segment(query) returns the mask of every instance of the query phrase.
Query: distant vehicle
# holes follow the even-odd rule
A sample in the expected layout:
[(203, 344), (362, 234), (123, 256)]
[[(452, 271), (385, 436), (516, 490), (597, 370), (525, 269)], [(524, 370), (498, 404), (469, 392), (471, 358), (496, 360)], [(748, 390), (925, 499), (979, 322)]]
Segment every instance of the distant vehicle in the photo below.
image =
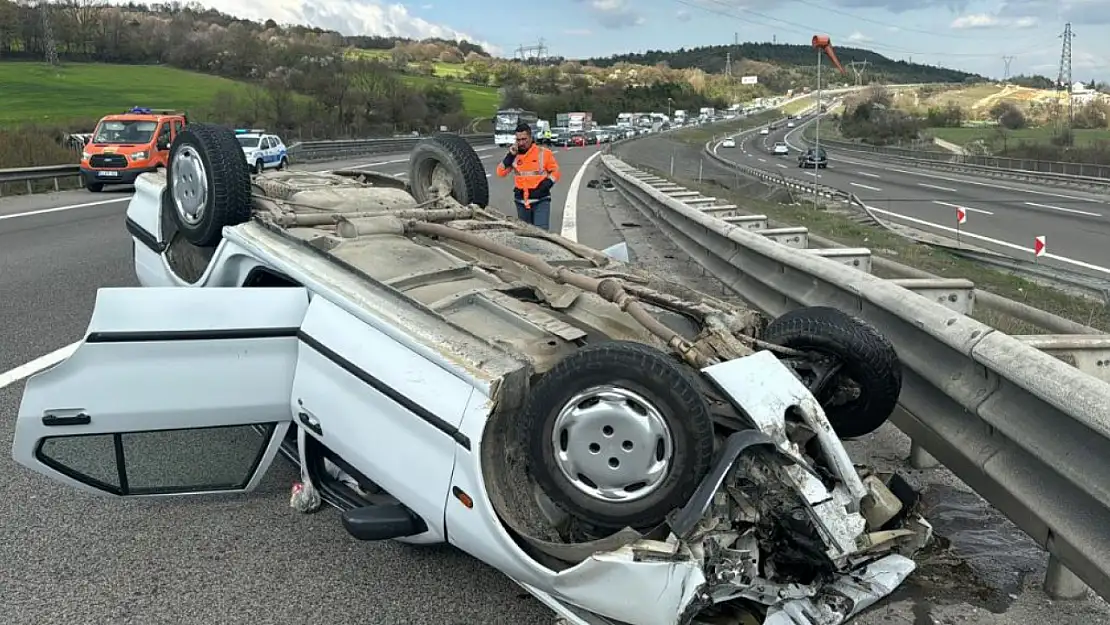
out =
[(736, 146), (735, 140), (732, 138), (728, 138), (721, 142), (721, 147), (731, 148), (735, 148)]
[(532, 129), (534, 136), (537, 132), (539, 119), (536, 113), (517, 108), (518, 109), (504, 109), (497, 112), (495, 118), (494, 141), (497, 146), (504, 147), (515, 143), (515, 129), (519, 123), (528, 123)]
[(795, 127), (795, 123), (794, 121), (790, 121), (787, 123), (787, 127), (789, 128), (793, 128)]
[(171, 142), (185, 127), (187, 118), (184, 112), (134, 107), (124, 113), (107, 115), (100, 120), (82, 151), (80, 170), (86, 189), (92, 192), (100, 192), (106, 184), (132, 184), (142, 174), (166, 167)]
[(827, 154), (823, 148), (816, 148), (810, 147), (798, 157), (798, 166), (801, 168), (826, 168), (828, 161)]
[(789, 148), (785, 142), (776, 142), (771, 152), (775, 155), (789, 155)]
[(763, 135), (768, 135), (770, 131), (770, 129), (766, 127), (765, 127), (760, 130), (760, 134)]
[(237, 129), (235, 132), (236, 138), (241, 146), (248, 164), (257, 175), (266, 169), (284, 170), (288, 165), (288, 151), (281, 138), (276, 135), (268, 134), (263, 129)]

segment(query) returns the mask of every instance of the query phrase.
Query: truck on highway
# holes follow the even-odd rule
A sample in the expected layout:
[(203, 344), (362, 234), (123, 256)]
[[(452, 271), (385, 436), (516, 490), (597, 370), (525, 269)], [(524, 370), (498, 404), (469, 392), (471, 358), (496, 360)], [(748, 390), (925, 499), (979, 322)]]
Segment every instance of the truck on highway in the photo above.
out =
[(537, 133), (538, 127), (538, 117), (536, 113), (518, 108), (498, 110), (495, 116), (494, 142), (497, 146), (505, 147), (515, 143), (515, 130), (518, 124), (527, 123), (531, 127), (534, 137)]
[(571, 132), (590, 132), (593, 128), (593, 122), (592, 113), (588, 112), (572, 112), (567, 114), (567, 126)]
[(134, 107), (122, 113), (106, 115), (99, 122), (81, 152), (80, 171), (86, 189), (92, 192), (101, 192), (106, 184), (133, 184), (140, 175), (166, 167), (171, 142), (187, 123), (187, 115), (181, 111)]

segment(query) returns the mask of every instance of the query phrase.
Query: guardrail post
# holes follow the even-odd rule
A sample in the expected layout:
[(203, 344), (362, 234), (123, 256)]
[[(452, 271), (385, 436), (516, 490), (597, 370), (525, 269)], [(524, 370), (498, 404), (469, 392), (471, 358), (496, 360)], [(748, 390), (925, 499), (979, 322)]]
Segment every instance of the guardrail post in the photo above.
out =
[(1049, 557), (1043, 589), (1050, 598), (1060, 600), (1073, 600), (1086, 598), (1088, 591), (1088, 586), (1077, 576), (1064, 566), (1056, 556), (1050, 554)]

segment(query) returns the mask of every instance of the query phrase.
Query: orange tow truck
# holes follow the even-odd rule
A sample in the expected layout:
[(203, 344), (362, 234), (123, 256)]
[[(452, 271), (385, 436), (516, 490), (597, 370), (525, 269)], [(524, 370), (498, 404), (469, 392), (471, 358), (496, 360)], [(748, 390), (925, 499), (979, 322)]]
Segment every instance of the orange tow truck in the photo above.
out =
[(135, 107), (123, 113), (107, 115), (100, 120), (89, 141), (83, 148), (80, 169), (86, 188), (93, 192), (101, 192), (106, 184), (133, 184), (140, 174), (154, 171), (166, 166), (170, 144), (187, 123), (185, 112)]

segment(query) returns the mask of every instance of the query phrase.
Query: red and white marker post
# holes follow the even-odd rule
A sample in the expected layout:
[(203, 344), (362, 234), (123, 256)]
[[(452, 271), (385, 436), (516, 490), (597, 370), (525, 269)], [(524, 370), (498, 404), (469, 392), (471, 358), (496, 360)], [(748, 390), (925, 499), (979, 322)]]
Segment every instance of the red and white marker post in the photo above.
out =
[(1034, 245), (1033, 249), (1036, 263), (1036, 259), (1046, 254), (1046, 236), (1042, 235), (1040, 236), (1036, 236), (1034, 240)]
[(956, 206), (956, 237), (958, 246), (962, 246), (960, 235), (960, 229), (961, 225), (965, 224), (967, 220), (967, 211), (962, 207)]

